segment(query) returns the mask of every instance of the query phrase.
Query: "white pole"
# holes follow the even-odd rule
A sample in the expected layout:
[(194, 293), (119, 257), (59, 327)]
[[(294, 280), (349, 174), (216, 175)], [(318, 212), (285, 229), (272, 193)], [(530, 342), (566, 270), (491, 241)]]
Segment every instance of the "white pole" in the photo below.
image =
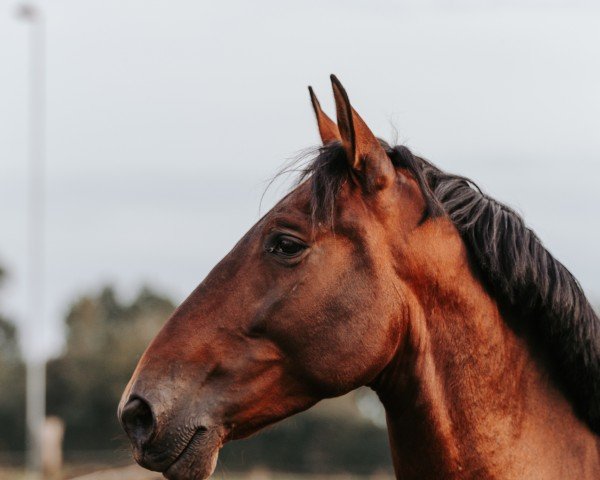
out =
[(29, 286), (27, 327), (25, 331), (26, 345), (26, 413), (27, 435), (27, 466), (30, 478), (40, 478), (42, 471), (41, 436), (45, 415), (46, 376), (45, 355), (37, 350), (42, 346), (37, 340), (43, 331), (44, 269), (44, 217), (45, 177), (44, 159), (45, 147), (45, 31), (44, 19), (41, 10), (34, 5), (23, 5), (20, 9), (20, 16), (30, 24), (29, 53), (30, 60), (29, 87), (29, 173), (30, 177), (28, 196), (28, 282)]

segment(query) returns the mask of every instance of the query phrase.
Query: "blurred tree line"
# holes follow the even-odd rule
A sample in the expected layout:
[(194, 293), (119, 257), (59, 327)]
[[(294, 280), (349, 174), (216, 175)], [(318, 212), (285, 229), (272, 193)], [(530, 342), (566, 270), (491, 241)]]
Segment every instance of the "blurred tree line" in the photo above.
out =
[[(12, 451), (22, 449), (25, 437), (24, 419), (25, 415), (24, 396), (25, 390), (24, 367), (18, 346), (17, 332), (13, 323), (3, 316), (0, 310), (0, 452), (10, 450)], [(6, 276), (4, 271), (0, 266), (0, 287), (3, 286)]]
[[(122, 392), (145, 348), (174, 309), (173, 304), (167, 297), (145, 287), (131, 301), (123, 301), (109, 285), (96, 293), (84, 296), (72, 304), (65, 319), (67, 336), (63, 354), (47, 364), (47, 414), (59, 416), (66, 423), (65, 446), (66, 457), (79, 460), (89, 452), (107, 452), (117, 460), (124, 457), (128, 444), (116, 418), (116, 410)], [(230, 443), (223, 450), (220, 463), (227, 469), (238, 470), (257, 467), (298, 472), (342, 472), (369, 473), (390, 469), (386, 432), (360, 416), (350, 396), (335, 403), (325, 404), (273, 426), (249, 439)], [(24, 443), (24, 369), (19, 352), (15, 326), (0, 316), (0, 452), (22, 451)]]
[(49, 415), (55, 415), (63, 419), (66, 425), (65, 446), (66, 450), (95, 450), (116, 447), (114, 442), (123, 436), (116, 417), (116, 410), (121, 394), (143, 351), (174, 308), (173, 304), (165, 297), (145, 288), (130, 302), (120, 301), (111, 287), (105, 287), (98, 294), (83, 297), (73, 304), (66, 317), (67, 335), (65, 352), (62, 356), (48, 363), (47, 374), (47, 409)]

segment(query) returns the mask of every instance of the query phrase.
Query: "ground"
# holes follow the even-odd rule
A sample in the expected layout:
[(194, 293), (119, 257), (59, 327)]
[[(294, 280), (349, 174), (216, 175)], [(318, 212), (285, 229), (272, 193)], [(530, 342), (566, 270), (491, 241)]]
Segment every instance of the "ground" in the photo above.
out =
[[(244, 474), (230, 473), (218, 470), (212, 477), (215, 480), (391, 480), (391, 477), (384, 475), (379, 475), (368, 477), (363, 477), (347, 475), (331, 475), (327, 476), (313, 475), (301, 475), (285, 474), (263, 470), (255, 470), (249, 473)], [(158, 480), (163, 478), (161, 475), (145, 470), (137, 466), (129, 466), (122, 468), (101, 470), (83, 475), (75, 473), (68, 468), (65, 474), (53, 480)], [(28, 480), (21, 470), (9, 470), (0, 468), (0, 480)]]

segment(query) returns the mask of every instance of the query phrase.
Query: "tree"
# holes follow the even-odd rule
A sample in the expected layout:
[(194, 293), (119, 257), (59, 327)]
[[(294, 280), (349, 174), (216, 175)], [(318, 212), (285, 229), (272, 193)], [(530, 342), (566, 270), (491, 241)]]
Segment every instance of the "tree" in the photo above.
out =
[(67, 334), (66, 348), (62, 356), (48, 364), (48, 413), (62, 418), (66, 423), (65, 449), (87, 450), (114, 449), (123, 446), (123, 434), (118, 424), (116, 410), (121, 395), (143, 351), (173, 310), (175, 306), (166, 298), (145, 287), (131, 302), (122, 302), (111, 287), (105, 287), (96, 295), (84, 296), (73, 304), (66, 318)]
[[(0, 451), (14, 451), (23, 449), (25, 433), (24, 424), (24, 401), (25, 395), (24, 366), (20, 354), (16, 328), (14, 324), (0, 313)], [(6, 277), (5, 271), (0, 266), (0, 287)]]
[[(0, 311), (0, 362), (11, 360), (19, 356), (19, 352), (15, 325), (3, 316)], [(6, 278), (6, 272), (0, 265), (0, 287), (2, 286)]]

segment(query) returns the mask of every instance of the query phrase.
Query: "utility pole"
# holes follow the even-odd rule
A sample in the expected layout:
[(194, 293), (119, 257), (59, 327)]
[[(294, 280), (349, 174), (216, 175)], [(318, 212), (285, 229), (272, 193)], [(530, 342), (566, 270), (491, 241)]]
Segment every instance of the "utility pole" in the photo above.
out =
[(46, 374), (45, 352), (39, 352), (40, 342), (36, 341), (43, 330), (44, 308), (44, 242), (45, 156), (45, 30), (43, 14), (39, 7), (33, 4), (24, 4), (19, 9), (19, 16), (29, 24), (29, 135), (28, 158), (29, 177), (28, 196), (28, 310), (24, 332), (26, 363), (26, 413), (27, 435), (27, 467), (30, 478), (40, 478), (42, 471), (42, 452), (41, 435), (45, 418)]

